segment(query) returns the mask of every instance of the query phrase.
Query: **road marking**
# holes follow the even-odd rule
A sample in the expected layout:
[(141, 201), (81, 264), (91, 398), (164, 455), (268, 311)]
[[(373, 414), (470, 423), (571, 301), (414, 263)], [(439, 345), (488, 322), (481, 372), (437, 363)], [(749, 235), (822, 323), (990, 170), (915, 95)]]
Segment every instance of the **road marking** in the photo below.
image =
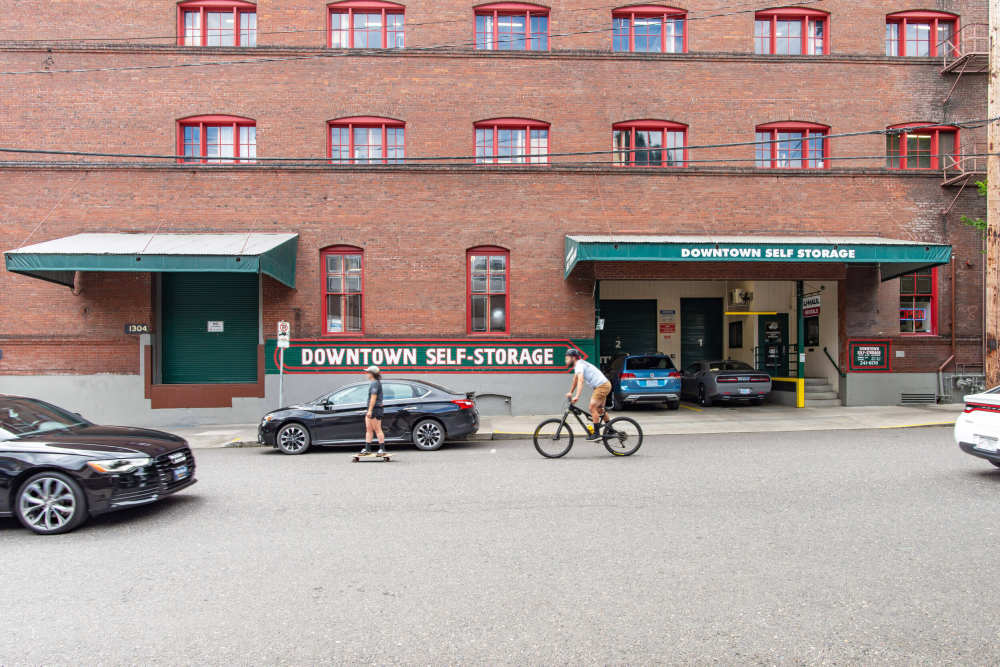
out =
[(921, 427), (938, 426), (954, 426), (956, 422), (954, 421), (948, 421), (946, 422), (932, 422), (912, 424), (897, 425), (881, 426), (876, 428), (885, 429), (897, 429)]
[(703, 410), (702, 409), (682, 404), (679, 407), (693, 411), (698, 412), (702, 412)]

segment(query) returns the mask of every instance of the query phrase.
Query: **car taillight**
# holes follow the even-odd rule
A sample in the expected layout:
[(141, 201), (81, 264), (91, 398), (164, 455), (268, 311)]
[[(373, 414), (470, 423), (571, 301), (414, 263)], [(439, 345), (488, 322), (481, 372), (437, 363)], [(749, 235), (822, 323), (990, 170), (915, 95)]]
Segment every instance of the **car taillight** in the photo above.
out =
[(730, 377), (722, 376), (724, 377), (719, 377), (717, 378), (717, 382), (724, 383), (733, 383), (738, 382), (738, 379), (734, 377)]
[(969, 404), (967, 403), (964, 408), (964, 413), (970, 413), (976, 410), (977, 406), (973, 404)]
[(626, 380), (629, 379), (635, 379), (636, 377), (635, 373), (624, 372), (620, 374), (620, 379)]
[(987, 404), (965, 403), (964, 413), (970, 413), (978, 410), (982, 411), (1000, 413), (1000, 406)]
[(680, 372), (675, 370), (676, 371), (671, 371), (668, 375), (668, 377), (673, 378), (677, 378), (681, 377), (681, 373)]
[(450, 401), (459, 406), (462, 410), (469, 409), (475, 407), (474, 401), (467, 399), (457, 399)]

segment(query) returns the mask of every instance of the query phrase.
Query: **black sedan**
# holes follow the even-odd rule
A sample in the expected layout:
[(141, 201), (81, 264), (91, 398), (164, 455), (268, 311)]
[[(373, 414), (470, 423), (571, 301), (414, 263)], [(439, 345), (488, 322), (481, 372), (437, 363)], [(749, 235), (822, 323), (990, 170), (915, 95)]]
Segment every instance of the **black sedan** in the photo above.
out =
[[(382, 380), (384, 415), (382, 423), (386, 443), (411, 443), (419, 449), (429, 451), (439, 449), (447, 439), (475, 433), (479, 427), (479, 417), (473, 393), (462, 394), (421, 380)], [(367, 409), (369, 383), (365, 381), (345, 386), (305, 404), (278, 409), (264, 416), (258, 430), (258, 442), (276, 448), (285, 454), (302, 454), (313, 445), (343, 445), (363, 442), (365, 432), (364, 419)]]
[(195, 483), (195, 461), (185, 439), (163, 432), (134, 428), (98, 426), (75, 414), (36, 399), (0, 395), (0, 516), (16, 516), (26, 528), (40, 534), (57, 534), (73, 530), (94, 515), (153, 502)]

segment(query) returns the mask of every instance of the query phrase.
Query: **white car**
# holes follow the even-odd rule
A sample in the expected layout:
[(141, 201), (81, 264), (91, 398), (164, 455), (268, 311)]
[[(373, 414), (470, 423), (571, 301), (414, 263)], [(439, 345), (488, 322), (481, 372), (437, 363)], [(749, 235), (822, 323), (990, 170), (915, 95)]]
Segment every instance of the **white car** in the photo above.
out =
[(965, 396), (965, 409), (956, 422), (954, 429), (955, 441), (963, 451), (974, 456), (985, 459), (995, 466), (1000, 467), (1000, 386), (981, 393)]

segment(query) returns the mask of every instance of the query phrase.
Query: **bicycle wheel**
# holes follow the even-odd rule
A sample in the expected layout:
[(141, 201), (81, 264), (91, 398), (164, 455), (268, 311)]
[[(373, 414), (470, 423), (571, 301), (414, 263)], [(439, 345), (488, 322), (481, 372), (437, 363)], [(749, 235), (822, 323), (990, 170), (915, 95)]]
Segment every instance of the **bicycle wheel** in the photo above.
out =
[(558, 419), (549, 419), (539, 424), (534, 433), (534, 446), (541, 455), (548, 458), (558, 458), (564, 456), (572, 447), (574, 437), (569, 425)]
[(610, 421), (605, 428), (602, 435), (603, 444), (610, 453), (617, 456), (628, 456), (634, 454), (641, 446), (643, 439), (642, 429), (636, 421), (628, 417), (618, 417)]

